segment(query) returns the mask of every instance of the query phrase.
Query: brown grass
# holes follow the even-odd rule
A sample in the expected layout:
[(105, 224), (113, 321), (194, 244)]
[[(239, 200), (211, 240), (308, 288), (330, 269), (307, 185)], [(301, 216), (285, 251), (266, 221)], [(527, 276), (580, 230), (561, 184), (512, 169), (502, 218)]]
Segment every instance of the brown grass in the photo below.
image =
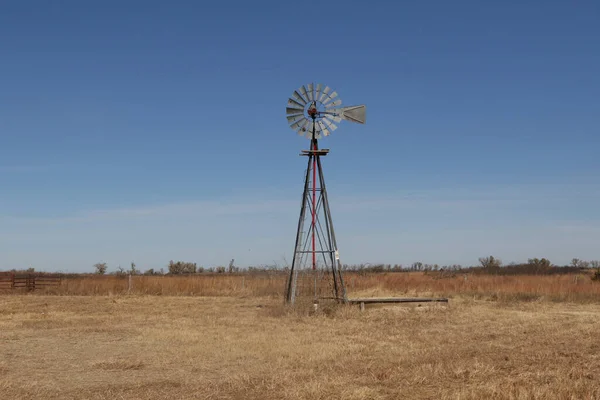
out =
[[(537, 300), (583, 302), (600, 302), (600, 282), (593, 282), (588, 274), (503, 276), (464, 274), (449, 275), (414, 273), (388, 273), (363, 275), (355, 273), (346, 273), (345, 278), (349, 296), (397, 295), (436, 296), (452, 297), (457, 296), (504, 301), (532, 301)], [(221, 274), (188, 276), (132, 276), (131, 294), (178, 296), (231, 296), (244, 297), (269, 296), (275, 298), (282, 298), (286, 274), (259, 275)], [(75, 295), (116, 295), (128, 293), (128, 278), (116, 276), (87, 276), (64, 279), (59, 287), (51, 287), (35, 292), (42, 294)], [(4, 294), (20, 292), (7, 290)]]
[(104, 276), (90, 275), (73, 278), (64, 279), (59, 287), (48, 287), (40, 292), (44, 294), (79, 295), (116, 295), (128, 293), (150, 295), (192, 296), (283, 296), (285, 276), (281, 274), (275, 275), (237, 275), (208, 274), (204, 275), (176, 276), (146, 276), (142, 275), (132, 276), (131, 290), (129, 290), (128, 276)]
[(0, 296), (0, 398), (7, 399), (434, 399), (600, 399), (599, 356), (600, 309), (598, 305), (544, 302), (492, 302), (457, 296), (449, 305), (369, 306), (363, 314), (355, 307), (337, 307), (315, 314), (307, 310), (291, 310), (283, 307), (280, 300), (267, 297), (111, 296)]
[(600, 302), (600, 284), (591, 280), (589, 274), (549, 275), (527, 275), (505, 276), (462, 274), (457, 274), (448, 277), (438, 274), (426, 274), (418, 273), (387, 273), (382, 276), (375, 274), (364, 276), (350, 276), (346, 279), (349, 292), (357, 291), (367, 293), (378, 290), (393, 294), (434, 295), (451, 297), (457, 295), (488, 299), (513, 301), (518, 300), (542, 300), (580, 302)]

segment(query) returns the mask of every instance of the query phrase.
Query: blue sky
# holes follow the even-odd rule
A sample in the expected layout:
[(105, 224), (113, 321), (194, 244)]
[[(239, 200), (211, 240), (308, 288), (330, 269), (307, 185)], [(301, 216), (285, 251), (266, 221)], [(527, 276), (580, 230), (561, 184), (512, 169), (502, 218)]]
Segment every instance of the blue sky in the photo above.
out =
[(346, 123), (320, 146), (332, 149), (323, 162), (342, 262), (476, 264), (478, 257), (492, 254), (507, 262), (542, 256), (562, 265), (574, 257), (600, 260), (600, 168), (600, 2), (512, 1), (499, 2), (459, 1), (390, 2), (174, 1), (82, 2), (6, 1), (0, 7), (0, 269), (34, 267), (39, 270), (91, 271), (94, 263), (105, 260), (111, 270), (134, 261), (142, 269), (163, 267), (172, 259), (190, 260), (207, 266), (227, 263), (233, 257), (240, 266), (291, 262), (305, 162), (297, 153), (310, 144), (287, 127), (283, 106), (294, 89), (307, 82), (322, 82), (337, 89), (345, 104), (367, 104), (369, 117), (365, 126)]

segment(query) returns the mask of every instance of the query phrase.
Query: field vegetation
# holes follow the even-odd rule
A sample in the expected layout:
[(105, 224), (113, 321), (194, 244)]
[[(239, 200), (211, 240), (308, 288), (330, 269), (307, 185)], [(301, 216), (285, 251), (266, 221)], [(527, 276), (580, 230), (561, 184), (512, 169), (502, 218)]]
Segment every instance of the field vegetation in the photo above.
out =
[(228, 296), (212, 297), (127, 295), (99, 296), (23, 296), (0, 296), (0, 393), (2, 399), (107, 399), (350, 399), (373, 400), (396, 399), (600, 399), (599, 356), (600, 311), (597, 305), (535, 301), (498, 302), (457, 296), (447, 305), (369, 306), (361, 313), (356, 306), (340, 306), (312, 313), (306, 309), (292, 310), (284, 308), (279, 299), (257, 296)]
[[(93, 274), (61, 274), (60, 284), (30, 291), (23, 289), (0, 289), (0, 399), (8, 399), (364, 399), (540, 399), (600, 399), (600, 343), (600, 271), (595, 263), (556, 267), (544, 259), (531, 259), (527, 264), (502, 266), (498, 259), (486, 257), (478, 267), (439, 267), (416, 263), (409, 268), (381, 265), (346, 266), (344, 275), (349, 297), (407, 296), (442, 296), (450, 298), (449, 304), (368, 305), (363, 313), (357, 306), (324, 304), (317, 310), (300, 301), (294, 309), (283, 305), (283, 291), (288, 272), (284, 269), (255, 268), (242, 271), (233, 267), (205, 270), (193, 263), (171, 262), (168, 271), (139, 271), (135, 265), (109, 274), (105, 265), (97, 265)], [(36, 274), (32, 271), (4, 271), (3, 277), (21, 273)]]
[[(600, 302), (600, 270), (587, 266), (553, 266), (544, 259), (533, 259), (527, 264), (501, 266), (494, 260), (484, 259), (481, 267), (459, 268), (429, 268), (428, 264), (408, 269), (400, 269), (383, 265), (346, 267), (344, 278), (349, 296), (378, 296), (382, 295), (411, 296), (439, 296), (452, 298), (456, 296), (503, 301), (523, 300), (528, 301), (538, 300), (580, 302)], [(163, 273), (155, 272), (143, 274), (135, 269), (109, 274), (90, 273), (86, 274), (61, 274), (60, 286), (35, 290), (36, 294), (55, 295), (108, 295), (131, 294), (174, 296), (267, 296), (273, 298), (283, 298), (283, 293), (288, 274), (286, 269), (264, 269), (255, 268), (242, 271), (233, 269), (199, 273), (195, 263), (172, 263), (176, 267), (173, 272)], [(0, 293), (20, 293), (19, 290), (3, 289), (0, 285)], [(15, 272), (0, 273), (5, 277)]]

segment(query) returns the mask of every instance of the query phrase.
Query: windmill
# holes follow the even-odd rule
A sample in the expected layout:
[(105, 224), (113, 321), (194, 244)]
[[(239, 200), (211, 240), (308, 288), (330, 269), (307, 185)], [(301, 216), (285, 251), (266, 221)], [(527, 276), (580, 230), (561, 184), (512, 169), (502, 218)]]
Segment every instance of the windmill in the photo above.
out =
[(294, 91), (288, 101), (286, 109), (287, 119), (291, 129), (310, 140), (310, 150), (302, 150), (300, 155), (308, 157), (305, 179), (292, 263), (289, 276), (286, 283), (285, 301), (293, 304), (298, 297), (312, 297), (315, 303), (322, 299), (331, 299), (344, 302), (348, 301), (342, 275), (341, 264), (327, 193), (321, 161), (321, 157), (329, 154), (329, 149), (319, 149), (317, 140), (329, 135), (338, 128), (336, 124), (344, 120), (364, 124), (366, 120), (366, 105), (341, 107), (342, 102), (337, 93), (328, 86), (310, 83)]

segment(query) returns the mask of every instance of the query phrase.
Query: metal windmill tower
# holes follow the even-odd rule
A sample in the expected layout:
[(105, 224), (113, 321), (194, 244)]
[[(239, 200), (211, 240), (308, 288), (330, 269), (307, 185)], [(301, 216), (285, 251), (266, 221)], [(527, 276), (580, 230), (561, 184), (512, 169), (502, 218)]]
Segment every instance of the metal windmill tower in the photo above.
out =
[(335, 123), (339, 123), (343, 120), (364, 124), (366, 120), (366, 105), (342, 107), (338, 94), (327, 86), (310, 83), (293, 92), (286, 106), (287, 120), (291, 128), (299, 134), (310, 139), (310, 150), (302, 150), (300, 155), (308, 158), (303, 194), (291, 269), (286, 285), (285, 301), (293, 304), (298, 297), (311, 298), (315, 301), (322, 299), (330, 299), (347, 302), (346, 291), (342, 275), (341, 264), (327, 193), (321, 161), (321, 157), (328, 155), (329, 149), (319, 149), (318, 140), (337, 129)]

